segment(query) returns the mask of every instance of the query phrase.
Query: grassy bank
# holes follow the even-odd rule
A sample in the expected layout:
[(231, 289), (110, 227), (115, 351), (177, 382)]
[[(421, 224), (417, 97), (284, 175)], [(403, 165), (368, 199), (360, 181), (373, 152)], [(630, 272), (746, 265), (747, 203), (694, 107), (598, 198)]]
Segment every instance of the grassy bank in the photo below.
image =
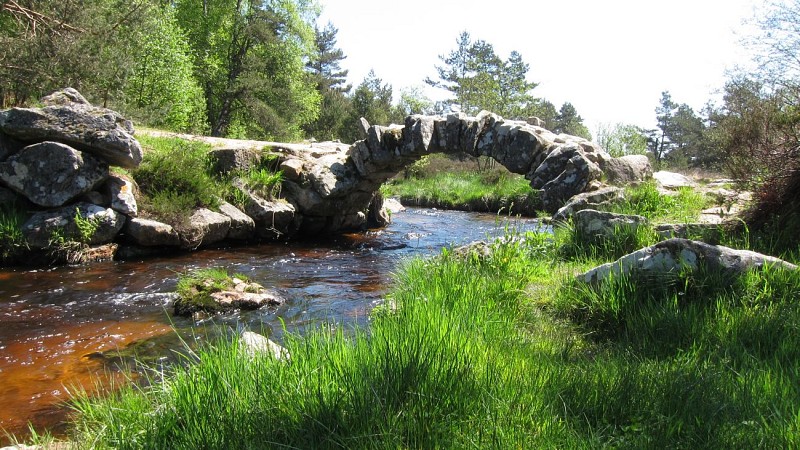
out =
[(200, 349), (190, 365), (149, 388), (127, 387), (107, 399), (80, 399), (74, 440), (98, 448), (514, 448), (523, 447), (592, 448), (596, 447), (783, 448), (800, 446), (800, 393), (796, 381), (799, 373), (800, 273), (774, 270), (748, 274), (738, 280), (723, 280), (712, 273), (679, 274), (670, 278), (642, 283), (621, 279), (597, 291), (575, 284), (572, 275), (604, 261), (566, 254), (562, 246), (572, 239), (570, 230), (559, 230), (558, 235), (534, 234), (495, 245), (490, 257), (446, 251), (436, 259), (410, 261), (401, 268), (388, 303), (373, 314), (369, 330), (323, 330), (283, 342), (291, 353), (290, 362), (246, 356), (234, 338)]
[(459, 161), (445, 155), (431, 155), (409, 168), (406, 172), (385, 184), (381, 189), (385, 197), (398, 197), (403, 205), (482, 212), (520, 214), (534, 217), (541, 208), (541, 204), (537, 194), (531, 188), (529, 182), (519, 175), (513, 174), (498, 164), (486, 162), (481, 165), (474, 159)]

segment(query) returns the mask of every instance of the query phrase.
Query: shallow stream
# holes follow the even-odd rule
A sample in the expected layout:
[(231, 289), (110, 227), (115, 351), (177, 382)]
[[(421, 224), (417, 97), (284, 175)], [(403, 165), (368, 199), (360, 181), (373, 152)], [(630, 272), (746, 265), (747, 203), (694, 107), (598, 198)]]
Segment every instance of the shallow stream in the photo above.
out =
[[(539, 225), (532, 219), (505, 220), (489, 214), (411, 208), (393, 216), (393, 223), (385, 229), (341, 236), (333, 239), (204, 250), (176, 256), (135, 261), (101, 263), (77, 267), (62, 267), (44, 270), (0, 269), (0, 445), (7, 441), (1, 430), (24, 436), (29, 422), (39, 431), (61, 432), (69, 410), (64, 404), (70, 390), (80, 388), (90, 391), (127, 380), (125, 373), (119, 370), (120, 363), (134, 364), (133, 359), (149, 361), (170, 360), (181, 343), (175, 330), (194, 330), (191, 334), (200, 340), (207, 330), (248, 329), (268, 334), (280, 342), (284, 322), (289, 333), (328, 323), (337, 326), (357, 326), (365, 324), (370, 310), (382, 301), (398, 263), (405, 258), (435, 253), (444, 247), (500, 236), (504, 228), (535, 229)], [(230, 314), (200, 323), (171, 316), (169, 306), (178, 275), (191, 269), (218, 267), (247, 275), (254, 281), (277, 291), (287, 301), (283, 306), (250, 312)]]

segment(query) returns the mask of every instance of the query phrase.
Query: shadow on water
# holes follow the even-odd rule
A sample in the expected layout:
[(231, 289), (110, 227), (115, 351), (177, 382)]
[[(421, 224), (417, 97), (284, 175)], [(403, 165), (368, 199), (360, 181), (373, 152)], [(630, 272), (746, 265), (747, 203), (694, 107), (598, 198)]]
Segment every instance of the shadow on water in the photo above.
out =
[[(172, 257), (37, 270), (0, 270), (0, 429), (18, 435), (26, 434), (29, 422), (37, 429), (60, 433), (69, 410), (64, 405), (70, 386), (94, 391), (128, 379), (132, 373), (118, 369), (121, 362), (135, 365), (134, 358), (153, 363), (171, 360), (181, 343), (174, 329), (184, 330), (184, 334), (201, 340), (210, 329), (211, 334), (244, 328), (263, 332), (280, 341), (284, 322), (288, 331), (296, 334), (324, 323), (346, 326), (365, 326), (371, 309), (381, 301), (399, 261), (408, 257), (438, 253), (441, 248), (499, 236), (508, 223), (495, 215), (411, 208), (393, 216), (394, 222), (389, 228), (319, 240), (204, 250)], [(202, 322), (170, 317), (171, 296), (180, 273), (204, 267), (219, 267), (246, 275), (258, 283), (276, 290), (287, 301), (282, 307), (224, 315)], [(512, 228), (536, 229), (539, 223), (529, 219), (513, 219)]]

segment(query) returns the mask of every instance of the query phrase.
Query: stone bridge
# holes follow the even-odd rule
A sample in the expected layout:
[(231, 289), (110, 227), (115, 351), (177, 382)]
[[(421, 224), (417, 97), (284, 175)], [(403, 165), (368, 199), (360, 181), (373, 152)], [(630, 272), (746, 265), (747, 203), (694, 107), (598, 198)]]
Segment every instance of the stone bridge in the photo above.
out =
[(363, 225), (376, 192), (382, 184), (406, 167), (426, 155), (434, 153), (465, 153), (470, 155), (491, 157), (514, 173), (525, 175), (533, 189), (540, 191), (543, 210), (554, 212), (573, 196), (598, 187), (604, 167), (613, 159), (599, 146), (582, 138), (562, 134), (557, 135), (543, 128), (520, 121), (507, 120), (488, 112), (483, 112), (476, 117), (454, 114), (443, 117), (413, 115), (406, 118), (404, 125), (370, 126), (362, 119), (363, 139), (351, 145), (335, 143), (316, 143), (309, 146), (292, 146), (276, 144), (272, 150), (281, 154), (281, 164), (285, 177), (283, 194), (302, 218), (298, 225), (302, 234), (339, 231)]

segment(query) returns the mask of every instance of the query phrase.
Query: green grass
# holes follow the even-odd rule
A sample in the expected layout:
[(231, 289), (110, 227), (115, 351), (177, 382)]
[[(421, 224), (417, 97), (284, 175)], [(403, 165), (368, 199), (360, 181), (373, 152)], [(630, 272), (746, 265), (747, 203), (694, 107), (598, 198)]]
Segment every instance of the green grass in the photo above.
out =
[(211, 147), (205, 144), (174, 138), (158, 137), (143, 135), (139, 139), (145, 150), (144, 157), (141, 165), (130, 172), (141, 191), (140, 202), (141, 215), (152, 217), (178, 227), (185, 224), (194, 209), (198, 207), (206, 207), (215, 208), (219, 206), (219, 193), (224, 191), (222, 185), (209, 174), (208, 152)]
[(27, 219), (27, 215), (25, 211), (15, 203), (0, 205), (0, 261), (7, 261), (12, 259), (27, 249), (27, 244), (21, 228)]
[(381, 187), (385, 197), (399, 197), (403, 203), (424, 205), (452, 209), (464, 209), (478, 211), (496, 212), (503, 207), (507, 213), (509, 208), (514, 209), (511, 205), (516, 205), (517, 209), (524, 208), (528, 210), (540, 209), (538, 196), (531, 188), (528, 181), (518, 175), (493, 172), (488, 173), (466, 172), (441, 172), (422, 178), (395, 179)]
[(612, 212), (624, 214), (635, 214), (644, 216), (654, 223), (687, 223), (697, 221), (702, 210), (710, 206), (710, 200), (702, 194), (689, 187), (680, 188), (675, 195), (662, 194), (658, 190), (654, 181), (649, 181), (636, 186), (630, 186), (625, 189), (625, 199), (606, 209)]
[(211, 297), (211, 293), (234, 289), (233, 277), (245, 282), (249, 282), (249, 278), (241, 274), (230, 274), (225, 269), (217, 268), (207, 268), (180, 274), (175, 290), (179, 296), (174, 305), (176, 314), (186, 316), (198, 311), (212, 313), (217, 312), (221, 309), (218, 303)]
[(199, 350), (187, 366), (145, 389), (131, 385), (104, 399), (78, 399), (75, 440), (101, 448), (649, 448), (788, 448), (800, 446), (800, 391), (798, 387), (800, 340), (800, 273), (769, 269), (730, 280), (702, 271), (656, 280), (618, 279), (596, 290), (575, 283), (572, 275), (603, 261), (584, 257), (574, 260), (559, 253), (564, 241), (546, 234), (528, 234), (525, 238), (495, 244), (492, 256), (444, 254), (432, 260), (412, 259), (400, 269), (388, 302), (373, 313), (369, 329), (318, 331), (285, 339), (292, 361), (247, 357), (234, 338), (213, 343)]

